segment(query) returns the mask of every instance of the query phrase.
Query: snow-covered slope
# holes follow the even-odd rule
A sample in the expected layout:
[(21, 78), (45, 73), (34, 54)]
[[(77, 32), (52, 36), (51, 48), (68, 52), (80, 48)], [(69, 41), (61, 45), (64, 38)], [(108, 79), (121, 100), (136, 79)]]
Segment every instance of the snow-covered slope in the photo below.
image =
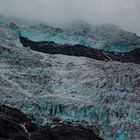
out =
[[(27, 25), (22, 25), (8, 24), (2, 21), (1, 20), (0, 33), (0, 99), (0, 104), (6, 104), (19, 109), (33, 116), (38, 121), (44, 124), (52, 117), (58, 117), (65, 120), (82, 121), (83, 124), (86, 121), (91, 124), (95, 125), (99, 128), (100, 134), (105, 140), (139, 140), (140, 138), (140, 99), (139, 92), (140, 94), (140, 65), (117, 62), (106, 62), (94, 60), (89, 58), (60, 55), (53, 55), (36, 52), (28, 48), (23, 48), (18, 39), (18, 34), (27, 30), (30, 34), (24, 34), (30, 37), (37, 37), (41, 35), (45, 35), (48, 31), (55, 33), (50, 27), (34, 26), (32, 28)], [(102, 26), (97, 26), (96, 29), (101, 30), (98, 34), (100, 37), (102, 31), (100, 27), (104, 27), (104, 30), (109, 30), (107, 25)], [(140, 39), (137, 36), (127, 32), (131, 37), (131, 35), (138, 40)], [(82, 37), (86, 40), (85, 36), (79, 34), (78, 37)], [(127, 51), (132, 48), (128, 45), (127, 47)], [(66, 34), (63, 34), (63, 36), (72, 37)], [(108, 47), (111, 51), (113, 45)], [(59, 37), (60, 32), (55, 36)], [(117, 47), (113, 51), (119, 50)], [(64, 38), (65, 42), (69, 40)], [(73, 32), (74, 29), (69, 29)], [(113, 26), (112, 28), (117, 28)], [(35, 36), (30, 35), (35, 34)], [(115, 35), (116, 39), (117, 35)]]

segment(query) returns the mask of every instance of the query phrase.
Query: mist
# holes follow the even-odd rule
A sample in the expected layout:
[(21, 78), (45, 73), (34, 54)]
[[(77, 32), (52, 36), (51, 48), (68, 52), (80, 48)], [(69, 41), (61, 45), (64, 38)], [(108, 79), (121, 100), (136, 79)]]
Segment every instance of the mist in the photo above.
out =
[(132, 32), (136, 32), (139, 36), (140, 34), (140, 0), (23, 0), (0, 0), (0, 14), (3, 15), (13, 16), (23, 18), (39, 20), (39, 21), (53, 23), (57, 24), (61, 24), (69, 22), (76, 20), (83, 20), (91, 24), (102, 24), (107, 23), (114, 24), (120, 26), (120, 27)]

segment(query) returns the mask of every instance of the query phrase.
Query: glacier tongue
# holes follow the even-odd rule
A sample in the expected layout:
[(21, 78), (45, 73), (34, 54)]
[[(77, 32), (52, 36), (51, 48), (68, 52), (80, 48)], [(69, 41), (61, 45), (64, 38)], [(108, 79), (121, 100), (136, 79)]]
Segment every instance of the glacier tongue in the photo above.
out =
[(122, 139), (124, 140), (139, 139), (140, 135), (139, 132), (140, 128), (139, 124), (140, 112), (139, 110), (140, 106), (140, 99), (139, 95), (140, 87), (140, 65), (117, 62), (106, 62), (89, 59), (90, 58), (59, 55), (52, 55), (35, 52), (27, 48), (0, 46), (0, 92), (0, 103), (16, 107), (29, 114), (39, 121), (44, 124), (48, 121), (50, 116), (58, 117), (64, 120), (69, 119), (75, 121), (87, 121), (88, 123), (97, 125), (100, 130), (100, 135), (107, 139)]

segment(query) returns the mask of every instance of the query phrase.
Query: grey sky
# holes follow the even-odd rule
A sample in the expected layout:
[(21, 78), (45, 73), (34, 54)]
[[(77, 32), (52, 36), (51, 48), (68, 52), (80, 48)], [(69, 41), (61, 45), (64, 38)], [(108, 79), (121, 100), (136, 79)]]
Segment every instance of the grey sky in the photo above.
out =
[(48, 22), (58, 23), (62, 23), (69, 22), (75, 20), (80, 19), (84, 20), (93, 24), (112, 23), (120, 26), (124, 28), (133, 32), (135, 32), (140, 35), (140, 0), (0, 0), (0, 14), (10, 15), (15, 16), (26, 18), (37, 19)]

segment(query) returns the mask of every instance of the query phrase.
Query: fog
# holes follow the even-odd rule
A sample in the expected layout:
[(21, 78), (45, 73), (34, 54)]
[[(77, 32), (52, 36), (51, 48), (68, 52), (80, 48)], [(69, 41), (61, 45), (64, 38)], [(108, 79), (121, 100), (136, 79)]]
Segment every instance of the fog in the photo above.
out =
[(3, 15), (14, 16), (22, 18), (35, 19), (40, 21), (52, 23), (59, 24), (70, 22), (74, 20), (83, 20), (93, 24), (99, 24), (108, 23), (115, 24), (125, 29), (130, 31), (135, 32), (140, 35), (140, 0), (0, 0), (0, 14)]

